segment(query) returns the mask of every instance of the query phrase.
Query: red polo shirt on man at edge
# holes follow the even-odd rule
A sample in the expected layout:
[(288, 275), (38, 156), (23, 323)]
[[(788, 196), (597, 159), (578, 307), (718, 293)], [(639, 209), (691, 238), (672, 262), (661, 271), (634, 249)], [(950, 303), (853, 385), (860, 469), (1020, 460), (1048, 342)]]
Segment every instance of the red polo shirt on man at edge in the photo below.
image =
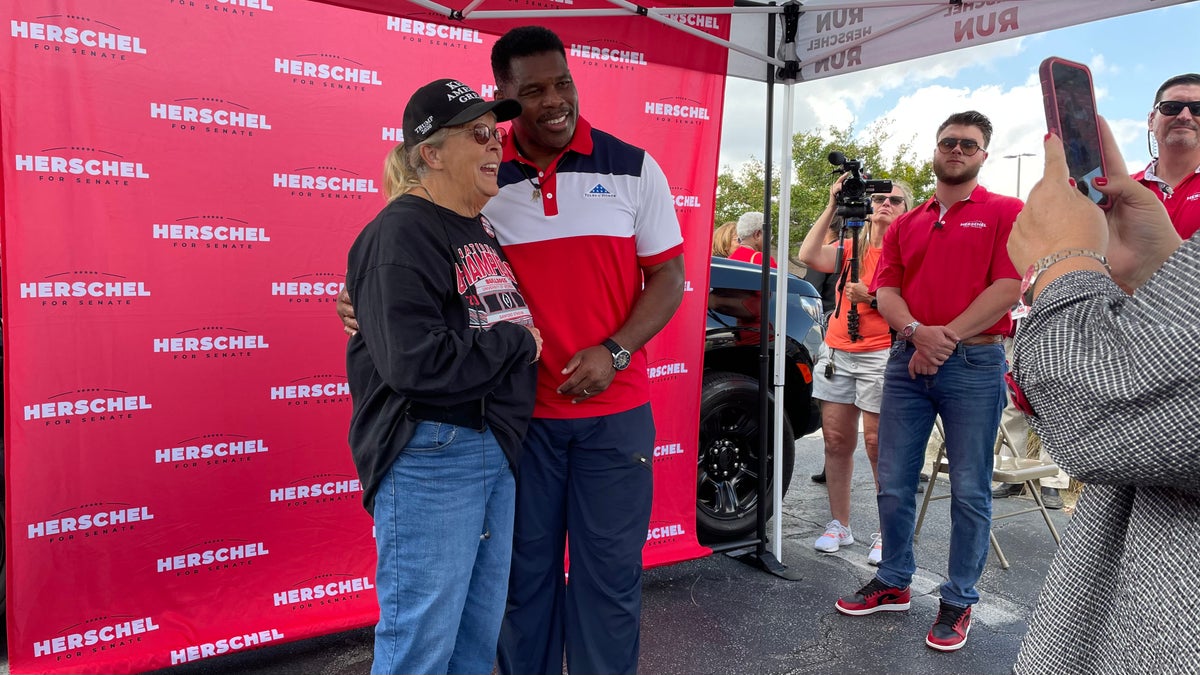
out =
[[(951, 205), (944, 216), (939, 218), (941, 208), (935, 197), (897, 218), (884, 236), (882, 257), (870, 291), (874, 293), (881, 287), (898, 287), (914, 319), (926, 325), (945, 325), (957, 317), (987, 288), (997, 279), (1020, 278), (1008, 254), (1007, 241), (1016, 217), (1024, 204), (1018, 199), (992, 193), (978, 185), (967, 199)], [(1007, 335), (1011, 332), (1012, 320), (1006, 312), (1002, 318), (982, 333)]]
[(1153, 191), (1164, 205), (1172, 222), (1182, 239), (1187, 240), (1200, 229), (1200, 168), (1185, 178), (1173, 189), (1154, 175), (1153, 170), (1156, 166), (1157, 159), (1144, 170), (1132, 175), (1134, 179)]

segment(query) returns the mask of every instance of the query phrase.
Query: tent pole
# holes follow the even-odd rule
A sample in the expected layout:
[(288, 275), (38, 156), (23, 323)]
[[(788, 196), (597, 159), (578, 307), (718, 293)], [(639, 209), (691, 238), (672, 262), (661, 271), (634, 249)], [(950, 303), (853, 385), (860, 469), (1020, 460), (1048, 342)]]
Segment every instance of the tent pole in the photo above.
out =
[[(770, 354), (767, 338), (770, 324), (768, 311), (771, 286), (769, 255), (762, 255), (761, 267), (759, 339), (758, 410), (759, 446), (758, 451), (756, 529), (758, 540), (756, 554), (761, 561), (766, 555), (766, 507), (768, 495), (767, 475), (771, 468), (767, 461), (772, 440), (767, 431), (769, 427), (769, 410)], [(775, 68), (767, 64), (766, 130), (767, 134), (765, 152), (763, 214), (763, 235), (764, 249), (768, 249), (772, 231), (772, 215), (771, 211), (773, 176), (772, 136), (774, 116)], [(768, 21), (768, 44), (773, 45), (775, 41), (775, 21)]]
[[(726, 39), (720, 38), (693, 27), (680, 23), (671, 17), (679, 12), (655, 8), (644, 8), (627, 0), (608, 0), (615, 6), (627, 8), (632, 14), (643, 13), (648, 18), (680, 31), (740, 53), (744, 55), (782, 68), (786, 64), (781, 60), (771, 56), (770, 45), (766, 54), (760, 54)], [(691, 13), (700, 13), (704, 10), (695, 10)]]
[[(763, 255), (760, 292), (759, 356), (759, 442), (756, 523), (756, 545), (754, 550), (729, 554), (740, 561), (787, 580), (801, 580), (800, 574), (780, 563), (778, 555), (782, 548), (781, 522), (782, 466), (781, 442), (783, 414), (782, 374), (773, 380), (771, 368), (769, 302), (772, 289), (772, 279), (769, 255)], [(767, 64), (766, 136), (764, 178), (763, 238), (768, 252), (771, 235), (772, 176), (775, 66)], [(766, 548), (766, 506), (769, 492), (767, 482), (768, 470), (774, 478), (774, 490), (771, 495), (775, 518), (773, 553)], [(774, 276), (776, 287), (783, 281), (781, 292), (776, 293), (778, 300), (786, 304), (787, 242), (785, 234), (781, 242), (784, 252), (779, 261), (783, 265)], [(784, 24), (789, 30), (783, 45), (793, 41), (799, 4), (790, 1), (784, 7), (788, 20)], [(785, 123), (789, 133), (781, 140), (785, 166), (790, 167), (790, 123)], [(767, 51), (773, 50), (776, 41), (775, 20), (767, 23)], [(776, 388), (774, 415), (771, 414), (770, 401), (771, 384), (775, 380), (781, 384)], [(773, 446), (773, 466), (767, 463), (769, 451)], [(781, 204), (781, 218), (785, 223), (787, 217)], [(784, 73), (790, 74), (794, 71), (785, 64)], [(790, 172), (786, 167), (784, 175), (790, 180)], [(777, 350), (783, 343), (776, 337)], [(777, 322), (777, 330), (785, 325)], [(775, 427), (770, 427), (773, 416)], [(767, 429), (775, 429), (768, 435)]]
[(790, 248), (790, 198), (793, 165), (790, 140), (792, 136), (794, 108), (794, 82), (784, 82), (785, 92), (781, 139), (781, 185), (780, 190), (778, 239), (776, 257), (779, 267), (777, 286), (782, 286), (776, 293), (774, 335), (774, 427), (775, 455), (773, 483), (773, 553), (782, 565), (782, 552), (783, 440), (784, 405), (787, 334), (787, 272)]

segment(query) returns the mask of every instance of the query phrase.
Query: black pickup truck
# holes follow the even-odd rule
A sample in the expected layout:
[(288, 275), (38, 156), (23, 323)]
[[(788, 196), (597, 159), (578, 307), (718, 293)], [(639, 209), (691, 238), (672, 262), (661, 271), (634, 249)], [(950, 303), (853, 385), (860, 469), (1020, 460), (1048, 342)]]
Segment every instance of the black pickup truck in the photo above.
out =
[[(697, 488), (697, 530), (701, 543), (713, 544), (745, 537), (754, 531), (758, 501), (756, 492), (760, 426), (758, 413), (761, 273), (759, 266), (713, 256), (711, 267), (700, 419)], [(816, 290), (807, 282), (789, 273), (787, 280), (787, 336), (784, 398), (783, 447), (784, 492), (789, 487), (794, 461), (794, 439), (820, 429), (820, 411), (812, 395), (812, 368), (823, 337), (821, 300)], [(775, 302), (772, 297), (768, 304), (768, 314), (773, 316)], [(767, 335), (772, 353), (774, 349), (773, 335)]]

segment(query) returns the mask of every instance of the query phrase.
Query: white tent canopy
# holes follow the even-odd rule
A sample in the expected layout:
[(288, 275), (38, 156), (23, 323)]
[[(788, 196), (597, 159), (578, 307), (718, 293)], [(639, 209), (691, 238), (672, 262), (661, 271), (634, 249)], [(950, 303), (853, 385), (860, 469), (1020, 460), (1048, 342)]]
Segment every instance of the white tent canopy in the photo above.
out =
[[(956, 2), (945, 0), (878, 0), (863, 2), (836, 0), (814, 0), (772, 8), (779, 15), (792, 5), (799, 7), (795, 36), (790, 44), (781, 44), (776, 54), (781, 59), (799, 61), (798, 81), (809, 81), (1083, 23), (1191, 1), (1187, 0), (1104, 0), (1003, 0), (987, 2)], [(751, 12), (733, 17), (731, 42), (743, 46), (762, 44), (766, 19)], [(751, 79), (763, 80), (763, 58), (754, 59), (739, 51), (730, 51), (729, 75)]]

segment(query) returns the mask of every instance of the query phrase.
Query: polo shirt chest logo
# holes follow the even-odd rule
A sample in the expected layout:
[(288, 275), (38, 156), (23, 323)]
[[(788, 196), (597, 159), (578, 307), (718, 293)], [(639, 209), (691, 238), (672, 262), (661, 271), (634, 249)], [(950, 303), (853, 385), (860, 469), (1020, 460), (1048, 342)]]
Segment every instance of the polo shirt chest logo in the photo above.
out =
[(601, 183), (596, 183), (591, 189), (586, 192), (584, 196), (588, 198), (615, 198), (616, 196), (613, 192)]
[(960, 223), (960, 227), (975, 229), (987, 229), (987, 225), (984, 221), (967, 221)]

